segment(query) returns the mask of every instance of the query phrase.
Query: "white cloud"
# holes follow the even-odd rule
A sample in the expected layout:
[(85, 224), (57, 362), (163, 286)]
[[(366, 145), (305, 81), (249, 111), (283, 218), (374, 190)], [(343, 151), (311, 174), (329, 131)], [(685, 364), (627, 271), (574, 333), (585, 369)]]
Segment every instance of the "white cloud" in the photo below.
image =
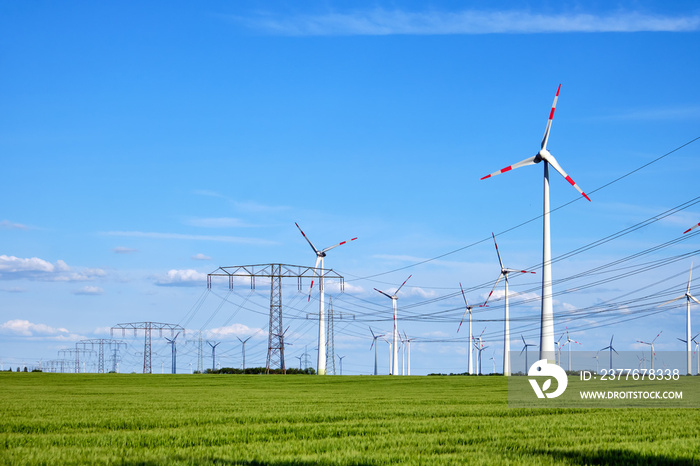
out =
[(114, 253), (121, 254), (130, 254), (138, 251), (137, 249), (119, 246), (112, 249)]
[(255, 238), (217, 235), (197, 235), (173, 233), (150, 232), (130, 231), (112, 231), (102, 233), (109, 236), (133, 237), (155, 239), (180, 240), (209, 241), (234, 243), (265, 246), (277, 244), (276, 242)]
[(6, 230), (15, 229), (27, 230), (28, 228), (27, 226), (22, 224), (11, 222), (7, 220), (3, 220), (1, 221), (0, 222), (0, 229)]
[(313, 15), (302, 15), (279, 17), (271, 15), (252, 17), (235, 16), (230, 18), (250, 28), (273, 34), (299, 36), (356, 35), (396, 35), (514, 34), (593, 32), (674, 32), (697, 31), (700, 27), (700, 16), (690, 15), (673, 17), (629, 11), (619, 11), (602, 15), (581, 13), (539, 14), (526, 11), (489, 11), (469, 10), (450, 12), (440, 11), (412, 12), (378, 8), (371, 10)]
[(254, 226), (236, 218), (232, 218), (224, 217), (222, 218), (192, 218), (185, 221), (188, 225), (205, 228), (246, 228)]
[(249, 336), (261, 335), (267, 338), (267, 330), (256, 328), (251, 328), (243, 324), (237, 324), (211, 329), (206, 331), (206, 338), (217, 339), (224, 339), (228, 338), (235, 339), (235, 337), (239, 337), (243, 340)]
[(201, 253), (199, 253), (197, 254), (192, 256), (191, 258), (194, 260), (198, 260), (207, 261), (211, 260), (211, 256), (207, 256)]
[(192, 269), (180, 270), (173, 269), (168, 271), (166, 275), (155, 277), (155, 284), (161, 286), (198, 286), (202, 285), (206, 282), (207, 274)]
[(102, 288), (95, 286), (85, 286), (80, 289), (74, 292), (74, 294), (79, 295), (100, 295), (104, 292)]
[(37, 324), (21, 319), (13, 319), (0, 324), (0, 334), (27, 337), (35, 339), (47, 339), (55, 341), (76, 341), (84, 338), (83, 336), (71, 333), (66, 328), (56, 328), (43, 324)]
[(100, 269), (84, 269), (75, 271), (63, 261), (59, 260), (54, 264), (39, 258), (19, 258), (14, 256), (0, 255), (0, 279), (8, 280), (17, 279), (22, 279), (46, 281), (88, 281), (105, 275), (104, 271)]

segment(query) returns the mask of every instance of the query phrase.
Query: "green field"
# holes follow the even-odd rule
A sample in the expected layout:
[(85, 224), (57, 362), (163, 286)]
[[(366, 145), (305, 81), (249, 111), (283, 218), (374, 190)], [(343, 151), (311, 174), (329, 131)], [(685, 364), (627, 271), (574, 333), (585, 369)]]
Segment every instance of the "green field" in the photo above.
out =
[(502, 377), (347, 377), (235, 375), (155, 375), (4, 373), (0, 373), (0, 400), (3, 412), (0, 421), (0, 461), (5, 464), (237, 464), (249, 465), (320, 464), (362, 465), (367, 464), (668, 464), (681, 465), (700, 464), (700, 416), (697, 409), (512, 409), (507, 406), (507, 380)]

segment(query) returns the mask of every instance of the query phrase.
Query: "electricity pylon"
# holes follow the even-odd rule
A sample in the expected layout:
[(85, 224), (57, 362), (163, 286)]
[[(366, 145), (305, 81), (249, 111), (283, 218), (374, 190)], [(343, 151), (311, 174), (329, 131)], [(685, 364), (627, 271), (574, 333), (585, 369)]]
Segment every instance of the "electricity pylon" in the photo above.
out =
[(266, 373), (273, 367), (278, 367), (285, 373), (284, 350), (284, 337), (282, 313), (282, 278), (296, 278), (299, 292), (302, 288), (302, 278), (308, 278), (312, 279), (317, 275), (321, 277), (339, 280), (341, 291), (344, 287), (344, 278), (331, 269), (326, 269), (284, 264), (264, 264), (256, 265), (221, 267), (207, 275), (207, 287), (211, 288), (213, 277), (228, 277), (229, 289), (233, 289), (234, 277), (250, 277), (251, 289), (255, 289), (255, 278), (270, 278), (270, 313), (268, 337), (268, 350), (266, 366)]
[(176, 331), (184, 333), (185, 329), (179, 325), (174, 324), (151, 322), (134, 322), (130, 323), (123, 323), (113, 326), (110, 331), (111, 337), (115, 329), (122, 329), (122, 336), (124, 336), (127, 329), (132, 329), (134, 332), (134, 336), (137, 336), (137, 330), (144, 330), (144, 354), (143, 373), (152, 374), (151, 345), (151, 335), (153, 330), (159, 330), (159, 337), (163, 337), (163, 330), (170, 330), (172, 338)]

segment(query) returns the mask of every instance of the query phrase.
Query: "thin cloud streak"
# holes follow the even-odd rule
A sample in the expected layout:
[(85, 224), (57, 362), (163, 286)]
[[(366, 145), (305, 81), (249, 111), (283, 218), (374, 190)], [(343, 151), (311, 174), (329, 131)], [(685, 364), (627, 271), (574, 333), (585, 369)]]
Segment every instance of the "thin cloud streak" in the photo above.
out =
[(374, 9), (349, 13), (333, 13), (318, 15), (301, 15), (289, 17), (262, 16), (254, 17), (230, 17), (249, 28), (277, 35), (300, 36), (393, 35), (448, 35), (493, 34), (586, 33), (603, 32), (681, 32), (696, 31), (700, 29), (700, 15), (674, 17), (634, 12), (618, 12), (605, 15), (585, 14), (537, 14), (525, 11), (486, 11), (468, 10), (456, 12), (407, 12), (399, 10)]
[(268, 245), (273, 245), (277, 244), (276, 242), (257, 238), (240, 237), (216, 235), (197, 235), (174, 233), (148, 232), (131, 231), (111, 231), (101, 233), (110, 236), (135, 237), (141, 238), (158, 239), (189, 240), (225, 242), (244, 244), (259, 245), (263, 246)]

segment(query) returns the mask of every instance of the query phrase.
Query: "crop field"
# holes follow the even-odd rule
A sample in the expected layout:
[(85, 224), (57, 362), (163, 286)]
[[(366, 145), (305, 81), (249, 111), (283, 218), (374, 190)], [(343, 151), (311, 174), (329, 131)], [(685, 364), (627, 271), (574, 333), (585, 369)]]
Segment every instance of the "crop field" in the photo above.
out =
[(700, 464), (700, 415), (696, 409), (512, 409), (507, 404), (507, 380), (502, 377), (423, 377), (355, 376), (169, 375), (4, 373), (0, 373), (0, 461), (4, 464), (192, 464), (253, 465), (322, 464), (355, 465), (406, 464), (638, 464), (683, 465)]

